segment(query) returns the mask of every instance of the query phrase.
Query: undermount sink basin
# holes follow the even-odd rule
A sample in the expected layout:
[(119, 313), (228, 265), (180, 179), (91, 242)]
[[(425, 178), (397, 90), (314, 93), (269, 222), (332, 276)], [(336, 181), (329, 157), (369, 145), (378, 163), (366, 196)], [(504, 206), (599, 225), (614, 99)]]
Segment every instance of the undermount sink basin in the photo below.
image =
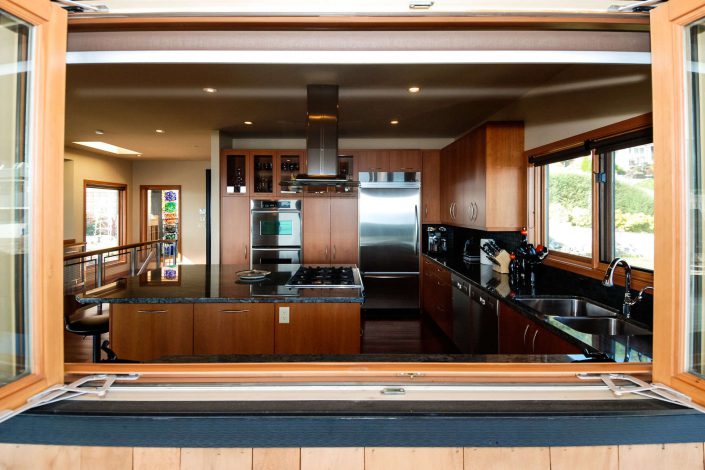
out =
[(573, 317), (615, 317), (618, 313), (617, 311), (601, 306), (583, 298), (538, 297), (526, 298), (515, 298), (515, 300), (548, 316)]
[(554, 317), (555, 320), (577, 331), (590, 334), (610, 336), (621, 335), (650, 335), (653, 333), (648, 330), (621, 319), (604, 317), (600, 318), (595, 318), (569, 316), (565, 317)]

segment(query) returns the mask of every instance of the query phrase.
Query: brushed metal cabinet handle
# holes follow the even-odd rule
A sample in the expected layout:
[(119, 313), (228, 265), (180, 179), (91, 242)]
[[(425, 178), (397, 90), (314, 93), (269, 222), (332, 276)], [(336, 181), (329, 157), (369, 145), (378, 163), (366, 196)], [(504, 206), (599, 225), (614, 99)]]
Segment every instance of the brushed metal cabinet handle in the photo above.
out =
[(333, 245), (332, 250), (332, 254), (333, 260), (335, 260), (337, 255), (337, 252), (336, 245)]
[(527, 323), (523, 336), (523, 344), (526, 345), (526, 339), (527, 333), (529, 329), (530, 325), (528, 324)]
[(248, 258), (248, 248), (247, 244), (244, 244), (244, 259), (247, 260)]
[(328, 257), (329, 249), (327, 245), (324, 249), (324, 257), (327, 261), (328, 259)]
[(227, 309), (225, 310), (220, 310), (221, 313), (245, 313), (251, 311), (247, 309)]
[(155, 314), (166, 313), (169, 311), (167, 310), (139, 310), (136, 312), (141, 313), (151, 313)]
[(424, 205), (424, 216), (427, 217), (428, 215), (428, 207), (427, 205), (428, 204)]
[(537, 336), (539, 332), (539, 330), (537, 329), (534, 335), (532, 342), (532, 353), (535, 352), (535, 344)]

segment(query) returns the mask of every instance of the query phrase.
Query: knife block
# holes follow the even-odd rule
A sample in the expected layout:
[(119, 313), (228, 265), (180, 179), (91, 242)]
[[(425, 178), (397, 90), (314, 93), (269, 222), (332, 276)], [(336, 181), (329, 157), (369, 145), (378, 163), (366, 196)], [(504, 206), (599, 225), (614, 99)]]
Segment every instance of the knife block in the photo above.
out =
[(511, 259), (509, 253), (505, 250), (501, 250), (499, 254), (494, 258), (500, 265), (492, 264), (493, 270), (502, 274), (509, 274), (509, 266)]

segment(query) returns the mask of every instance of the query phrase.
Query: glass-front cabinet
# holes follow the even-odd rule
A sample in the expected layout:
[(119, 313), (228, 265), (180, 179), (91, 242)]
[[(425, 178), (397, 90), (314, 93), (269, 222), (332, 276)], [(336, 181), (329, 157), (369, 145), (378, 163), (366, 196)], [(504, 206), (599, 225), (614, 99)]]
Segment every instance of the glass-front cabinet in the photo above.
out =
[(254, 151), (252, 154), (253, 170), (252, 193), (256, 195), (273, 195), (275, 192), (276, 171), (275, 164), (275, 156), (273, 152), (259, 151)]
[(230, 196), (239, 195), (245, 195), (249, 194), (248, 179), (250, 165), (247, 152), (241, 152), (228, 150), (222, 152), (221, 158), (222, 162), (223, 182), (221, 190), (221, 194)]
[(278, 175), (275, 181), (275, 192), (280, 195), (292, 194), (291, 192), (283, 191), (279, 183), (286, 180), (290, 180), (296, 177), (298, 174), (305, 173), (305, 166), (304, 151), (298, 150), (300, 151), (281, 151), (277, 152), (277, 159), (276, 166), (278, 171)]

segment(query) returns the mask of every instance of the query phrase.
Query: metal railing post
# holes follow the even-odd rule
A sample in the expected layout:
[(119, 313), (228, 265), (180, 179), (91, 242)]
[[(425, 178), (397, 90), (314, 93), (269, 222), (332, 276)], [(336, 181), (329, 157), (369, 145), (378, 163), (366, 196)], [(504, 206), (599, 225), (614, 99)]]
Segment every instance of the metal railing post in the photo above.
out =
[(96, 269), (96, 287), (100, 287), (103, 285), (104, 271), (103, 258), (103, 254), (98, 254), (97, 256)]
[(156, 251), (156, 257), (155, 257), (157, 268), (161, 267), (162, 251), (162, 242), (160, 241), (161, 242), (157, 242)]
[(137, 268), (137, 248), (132, 248), (130, 251), (130, 275), (133, 276), (136, 274)]

